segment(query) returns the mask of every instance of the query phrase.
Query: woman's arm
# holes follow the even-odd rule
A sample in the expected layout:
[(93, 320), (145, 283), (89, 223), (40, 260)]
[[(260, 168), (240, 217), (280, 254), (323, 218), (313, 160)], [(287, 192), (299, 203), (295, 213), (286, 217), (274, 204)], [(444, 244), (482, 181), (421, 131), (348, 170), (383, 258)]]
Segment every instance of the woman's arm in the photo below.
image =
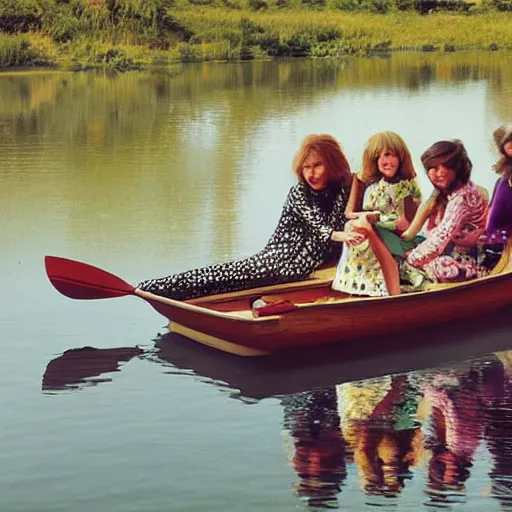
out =
[(346, 194), (342, 188), (334, 200), (331, 214), (329, 215), (317, 205), (313, 203), (307, 194), (306, 189), (307, 185), (300, 183), (291, 188), (286, 201), (284, 209), (291, 212), (307, 227), (309, 231), (318, 236), (319, 242), (328, 245), (332, 240), (331, 236), (334, 231), (343, 231), (345, 220), (343, 213), (346, 203)]
[(361, 213), (362, 204), (365, 187), (365, 184), (358, 178), (357, 174), (353, 174), (352, 184), (349, 197), (347, 203), (345, 210), (345, 216), (349, 219), (353, 219), (359, 217)]
[(407, 262), (416, 267), (421, 267), (435, 258), (441, 255), (447, 245), (453, 238), (460, 226), (467, 209), (467, 204), (464, 196), (458, 196), (448, 202), (444, 215), (439, 225), (431, 231), (427, 239), (410, 252), (407, 256)]
[(435, 205), (437, 194), (432, 194), (430, 198), (417, 209), (411, 222), (408, 228), (402, 233), (401, 238), (407, 241), (414, 239), (430, 215)]

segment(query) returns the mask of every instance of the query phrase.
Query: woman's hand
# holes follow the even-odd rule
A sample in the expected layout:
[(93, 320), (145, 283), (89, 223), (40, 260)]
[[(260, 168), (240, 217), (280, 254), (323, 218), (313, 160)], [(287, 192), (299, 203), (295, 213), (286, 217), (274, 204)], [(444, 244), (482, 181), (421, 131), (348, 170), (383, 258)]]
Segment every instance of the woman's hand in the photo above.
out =
[(358, 219), (365, 218), (367, 219), (369, 223), (373, 224), (375, 222), (379, 220), (380, 216), (380, 212), (378, 211), (362, 211), (358, 212), (350, 212), (345, 214), (345, 217), (350, 220), (354, 220)]
[(350, 247), (352, 247), (361, 243), (367, 238), (364, 234), (356, 232), (352, 232), (334, 231), (331, 236), (331, 239), (336, 242), (340, 242), (344, 243)]
[(346, 219), (351, 220), (357, 219), (364, 213), (362, 212), (346, 212), (345, 215)]
[(380, 212), (376, 211), (372, 211), (368, 212), (363, 212), (364, 214), (364, 218), (369, 224), (373, 224), (377, 222), (380, 218)]
[[(399, 216), (396, 222), (396, 230), (398, 233), (402, 233), (407, 231), (410, 225), (410, 223), (405, 216)], [(411, 237), (414, 238), (414, 237), (415, 236)]]

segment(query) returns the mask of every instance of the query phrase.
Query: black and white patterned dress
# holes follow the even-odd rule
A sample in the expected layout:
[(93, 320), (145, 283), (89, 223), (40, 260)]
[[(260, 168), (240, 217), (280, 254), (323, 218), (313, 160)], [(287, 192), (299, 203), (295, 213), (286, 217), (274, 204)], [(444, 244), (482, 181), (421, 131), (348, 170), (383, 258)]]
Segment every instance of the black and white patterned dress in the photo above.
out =
[(177, 300), (186, 300), (198, 297), (296, 281), (306, 278), (314, 269), (335, 254), (340, 245), (331, 240), (332, 231), (342, 231), (345, 223), (344, 209), (347, 201), (347, 191), (338, 185), (330, 185), (321, 191), (313, 191), (306, 183), (300, 182), (291, 188), (285, 203), (278, 225), (264, 249), (253, 256), (240, 260), (217, 264), (139, 283), (138, 287), (142, 290)]

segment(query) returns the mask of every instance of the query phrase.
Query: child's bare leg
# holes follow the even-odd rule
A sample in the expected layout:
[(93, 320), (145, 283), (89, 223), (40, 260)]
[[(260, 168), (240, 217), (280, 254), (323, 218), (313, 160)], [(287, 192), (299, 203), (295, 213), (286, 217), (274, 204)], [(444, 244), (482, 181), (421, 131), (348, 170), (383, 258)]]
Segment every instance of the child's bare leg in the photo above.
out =
[(398, 267), (394, 259), (384, 243), (374, 230), (372, 225), (367, 222), (361, 222), (358, 227), (366, 232), (370, 245), (381, 266), (385, 282), (389, 295), (397, 295), (401, 294), (400, 286), (399, 273)]

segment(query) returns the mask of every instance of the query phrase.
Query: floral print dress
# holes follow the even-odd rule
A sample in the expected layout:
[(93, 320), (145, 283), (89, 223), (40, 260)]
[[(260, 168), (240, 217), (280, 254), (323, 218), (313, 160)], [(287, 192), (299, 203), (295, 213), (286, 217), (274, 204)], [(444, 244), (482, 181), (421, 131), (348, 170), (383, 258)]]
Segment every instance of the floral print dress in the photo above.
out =
[(478, 270), (476, 248), (478, 236), (482, 234), (485, 227), (488, 203), (473, 182), (469, 182), (448, 196), (448, 200), (444, 213), (440, 213), (433, 221), (433, 225), (427, 232), (427, 239), (406, 255), (406, 263), (422, 271), (431, 282), (446, 282), (470, 279), (477, 277)]
[[(387, 296), (388, 292), (380, 264), (367, 239), (364, 242), (354, 247), (345, 246), (337, 270), (336, 276), (331, 287), (335, 290), (354, 295), (375, 296)], [(421, 200), (421, 192), (416, 179), (402, 179), (394, 184), (382, 178), (379, 181), (368, 186), (363, 203), (363, 211), (377, 211), (381, 212), (380, 220), (375, 225), (393, 231), (396, 227), (396, 222), (398, 218), (404, 215), (404, 200), (409, 197), (419, 204)], [(345, 229), (350, 229), (350, 222)]]

